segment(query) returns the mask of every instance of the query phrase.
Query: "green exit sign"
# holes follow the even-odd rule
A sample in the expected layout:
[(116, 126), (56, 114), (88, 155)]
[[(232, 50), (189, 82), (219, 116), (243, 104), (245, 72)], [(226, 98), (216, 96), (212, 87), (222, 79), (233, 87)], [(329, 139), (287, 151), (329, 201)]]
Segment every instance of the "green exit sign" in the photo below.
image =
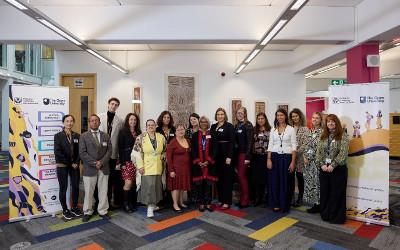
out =
[(331, 80), (331, 85), (342, 85), (347, 83), (346, 80), (342, 79), (333, 79), (335, 80)]

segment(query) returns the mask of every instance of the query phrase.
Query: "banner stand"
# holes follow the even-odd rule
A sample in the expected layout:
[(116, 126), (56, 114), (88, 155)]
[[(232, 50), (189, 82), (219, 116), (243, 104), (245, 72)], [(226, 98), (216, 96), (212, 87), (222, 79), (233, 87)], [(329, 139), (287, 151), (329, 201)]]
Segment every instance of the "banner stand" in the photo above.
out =
[(9, 150), (10, 154), (9, 161), (9, 222), (13, 222), (21, 220), (29, 221), (32, 219), (47, 216), (53, 216), (62, 210), (59, 200), (59, 185), (57, 175), (57, 168), (54, 153), (54, 135), (63, 130), (62, 121), (62, 117), (69, 112), (69, 87), (62, 87), (22, 85), (10, 85), (9, 90)]

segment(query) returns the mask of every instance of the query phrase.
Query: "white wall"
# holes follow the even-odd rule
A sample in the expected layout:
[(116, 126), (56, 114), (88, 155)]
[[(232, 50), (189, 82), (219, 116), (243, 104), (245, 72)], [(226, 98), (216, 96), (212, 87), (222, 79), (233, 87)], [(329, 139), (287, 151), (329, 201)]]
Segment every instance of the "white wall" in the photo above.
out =
[[(248, 52), (218, 51), (145, 51), (141, 52), (114, 52), (110, 55), (113, 60), (120, 63), (127, 62), (126, 67), (134, 71), (129, 75), (124, 75), (86, 53), (80, 52), (57, 52), (56, 61), (56, 75), (63, 73), (97, 73), (97, 112), (105, 112), (108, 98), (115, 96), (121, 99), (121, 105), (118, 112), (122, 117), (132, 110), (131, 100), (133, 86), (139, 84), (143, 86), (143, 120), (150, 118), (157, 118), (160, 112), (166, 108), (164, 74), (173, 73), (194, 73), (198, 75), (198, 107), (197, 112), (201, 115), (206, 115), (213, 120), (215, 110), (220, 106), (225, 108), (229, 113), (229, 99), (234, 98), (243, 98), (244, 104), (248, 109), (249, 119), (254, 122), (254, 101), (263, 99), (267, 100), (267, 115), (271, 120), (276, 109), (276, 103), (290, 103), (290, 108), (297, 107), (305, 110), (305, 80), (303, 75), (295, 75), (290, 72), (287, 64), (291, 57), (291, 52), (264, 52), (260, 55), (239, 75), (233, 74), (235, 67)], [(223, 79), (219, 73), (226, 71), (226, 75)]]

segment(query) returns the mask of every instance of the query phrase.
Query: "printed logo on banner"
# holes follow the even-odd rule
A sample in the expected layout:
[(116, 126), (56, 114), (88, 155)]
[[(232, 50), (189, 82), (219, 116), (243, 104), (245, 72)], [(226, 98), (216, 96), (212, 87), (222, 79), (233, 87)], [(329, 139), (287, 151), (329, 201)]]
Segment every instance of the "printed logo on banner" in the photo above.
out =
[(385, 102), (385, 98), (382, 96), (360, 96), (360, 102), (361, 104), (370, 103), (383, 103)]
[(37, 102), (34, 98), (26, 97), (14, 97), (13, 99), (15, 104), (38, 104), (38, 100)]
[(43, 98), (43, 104), (46, 105), (60, 105), (64, 106), (66, 104), (66, 100), (65, 99), (61, 99), (57, 98), (58, 99), (47, 98)]
[(332, 104), (351, 104), (355, 102), (349, 97), (333, 97), (331, 98), (332, 100)]

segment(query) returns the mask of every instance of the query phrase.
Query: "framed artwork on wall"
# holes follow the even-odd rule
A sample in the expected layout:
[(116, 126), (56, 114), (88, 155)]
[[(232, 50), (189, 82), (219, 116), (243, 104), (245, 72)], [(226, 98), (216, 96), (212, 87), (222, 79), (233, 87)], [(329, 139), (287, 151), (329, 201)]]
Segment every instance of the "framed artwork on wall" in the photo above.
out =
[(139, 117), (140, 119), (141, 117), (142, 99), (142, 88), (141, 86), (137, 86), (133, 88), (132, 108), (133, 113), (137, 114)]
[(196, 95), (196, 91), (197, 79), (198, 79), (197, 74), (165, 74), (167, 108), (171, 113), (173, 117), (175, 124), (183, 124), (188, 127), (188, 121), (191, 114), (195, 112), (197, 99)]
[(266, 113), (266, 101), (262, 100), (256, 100), (255, 103), (255, 118), (257, 118), (257, 114), (262, 113)]
[(236, 115), (237, 110), (242, 107), (242, 99), (240, 98), (232, 98), (230, 101), (231, 116), (231, 120), (233, 125), (236, 125), (237, 122)]
[(289, 112), (289, 104), (287, 103), (278, 103), (277, 106), (277, 111), (279, 109), (283, 109), (287, 111), (285, 112)]

